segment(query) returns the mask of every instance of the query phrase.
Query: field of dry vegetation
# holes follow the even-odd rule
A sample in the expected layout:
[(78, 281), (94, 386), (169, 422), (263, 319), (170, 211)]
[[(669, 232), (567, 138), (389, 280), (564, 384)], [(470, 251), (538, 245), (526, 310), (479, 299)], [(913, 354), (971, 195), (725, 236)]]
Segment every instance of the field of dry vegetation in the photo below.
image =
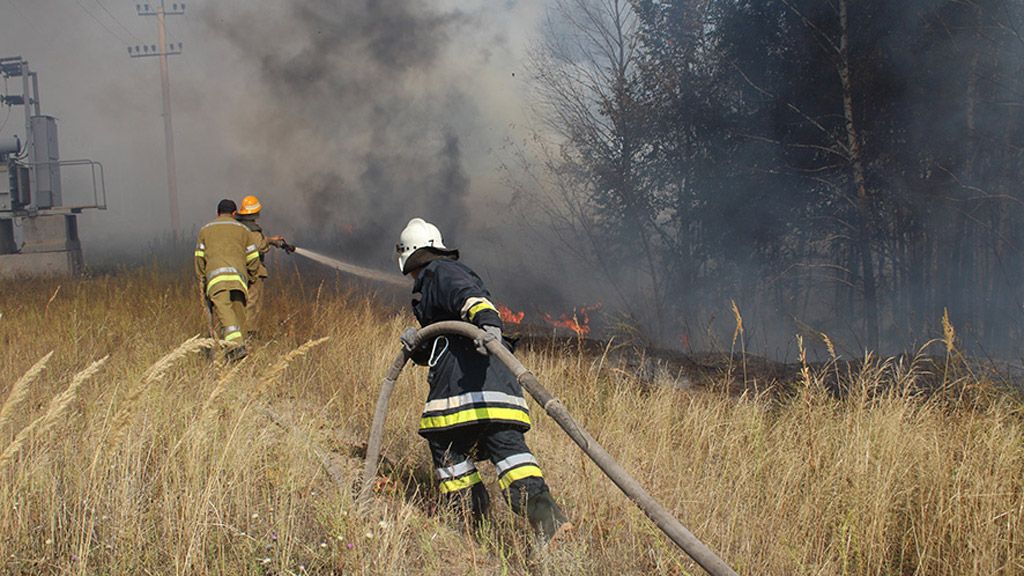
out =
[[(291, 272), (278, 274), (267, 303), (265, 328), (250, 357), (230, 371), (210, 363), (203, 352), (205, 324), (189, 277), (148, 268), (111, 276), (0, 284), (0, 574), (697, 574), (701, 571), (678, 552), (535, 405), (531, 442), (556, 497), (577, 526), (574, 539), (551, 551), (536, 547), (503, 508), (480, 534), (469, 535), (433, 508), (436, 494), (426, 443), (414, 433), (426, 387), (424, 368), (408, 368), (397, 389), (385, 438), (383, 475), (372, 507), (361, 511), (354, 505), (363, 448), (378, 387), (411, 315), (363, 291), (348, 289), (345, 279), (303, 282)], [(727, 394), (714, 387), (690, 390), (641, 383), (628, 369), (575, 347), (552, 344), (521, 353), (522, 359), (609, 451), (692, 530), (742, 574), (995, 574), (1024, 575), (1024, 409), (1018, 397), (1001, 393), (967, 370), (952, 370), (941, 393), (925, 397), (914, 392), (920, 369), (909, 362), (871, 362), (855, 373), (839, 373), (850, 394), (837, 400), (820, 383), (839, 366), (811, 367), (788, 395)], [(496, 495), (493, 470), (484, 470)]]

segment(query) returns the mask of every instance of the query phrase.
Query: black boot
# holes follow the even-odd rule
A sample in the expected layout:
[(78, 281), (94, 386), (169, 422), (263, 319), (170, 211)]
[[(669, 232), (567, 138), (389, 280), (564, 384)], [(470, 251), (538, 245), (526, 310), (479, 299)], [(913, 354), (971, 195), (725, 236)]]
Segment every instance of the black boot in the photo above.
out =
[(479, 528), (482, 522), (486, 518), (490, 508), (490, 497), (486, 487), (483, 483), (477, 483), (467, 490), (462, 490), (444, 495), (444, 504), (455, 519), (462, 525), (467, 526), (471, 525), (473, 529)]
[(479, 528), (481, 524), (488, 515), (490, 508), (490, 495), (484, 483), (475, 484), (471, 489), (471, 499), (474, 528)]
[(570, 527), (567, 519), (549, 492), (545, 491), (527, 498), (526, 513), (527, 517), (534, 531), (540, 534), (545, 542), (549, 542), (561, 529)]
[(244, 345), (230, 349), (225, 355), (225, 359), (229, 362), (237, 362), (243, 360), (248, 354), (247, 350)]

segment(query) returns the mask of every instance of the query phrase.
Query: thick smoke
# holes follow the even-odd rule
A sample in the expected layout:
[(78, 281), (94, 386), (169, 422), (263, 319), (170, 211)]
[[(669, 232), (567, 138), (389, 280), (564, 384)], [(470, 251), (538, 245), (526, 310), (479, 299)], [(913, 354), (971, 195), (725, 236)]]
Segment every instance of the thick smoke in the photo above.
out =
[(452, 237), (462, 236), (467, 218), (466, 199), (470, 188), (459, 131), (451, 122), (456, 108), (463, 126), (474, 109), (460, 105), (466, 99), (444, 62), (453, 37), (462, 33), (473, 17), (458, 11), (445, 11), (414, 0), (370, 0), (359, 2), (328, 2), (320, 0), (294, 0), (286, 4), (282, 16), (268, 19), (261, 9), (226, 10), (212, 6), (203, 16), (211, 31), (228, 39), (259, 79), (249, 95), (256, 102), (249, 122), (235, 123), (235, 137), (250, 143), (252, 155), (275, 186), (264, 194), (279, 204), (290, 198), (300, 198), (305, 209), (289, 222), (307, 240), (336, 243), (349, 255), (379, 261), (406, 219), (417, 214), (434, 220)]

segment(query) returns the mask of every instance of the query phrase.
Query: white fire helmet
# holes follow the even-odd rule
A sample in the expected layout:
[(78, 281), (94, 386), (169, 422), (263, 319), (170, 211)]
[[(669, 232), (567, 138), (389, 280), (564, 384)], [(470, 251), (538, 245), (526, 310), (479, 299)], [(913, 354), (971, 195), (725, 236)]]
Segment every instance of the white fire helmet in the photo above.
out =
[(401, 233), (399, 242), (396, 246), (399, 268), (402, 273), (406, 273), (405, 264), (408, 258), (419, 248), (431, 247), (443, 250), (448, 250), (443, 243), (442, 234), (436, 226), (420, 218), (412, 218)]

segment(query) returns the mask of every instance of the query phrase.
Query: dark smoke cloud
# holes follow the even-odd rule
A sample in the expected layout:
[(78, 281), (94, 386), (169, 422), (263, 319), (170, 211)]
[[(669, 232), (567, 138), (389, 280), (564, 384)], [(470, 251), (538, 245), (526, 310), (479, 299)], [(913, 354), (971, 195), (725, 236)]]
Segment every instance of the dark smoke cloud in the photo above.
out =
[(236, 137), (252, 143), (251, 153), (275, 186), (271, 196), (302, 199), (305, 209), (293, 223), (321, 241), (342, 240), (346, 253), (358, 247), (379, 261), (408, 217), (419, 215), (435, 220), (449, 235), (458, 236), (465, 230), (470, 179), (465, 167), (459, 130), (452, 122), (454, 108), (463, 126), (474, 108), (458, 105), (467, 99), (460, 88), (437, 80), (446, 77), (444, 53), (474, 18), (460, 11), (445, 11), (414, 0), (369, 0), (361, 2), (330, 2), (322, 0), (293, 0), (286, 4), (283, 18), (268, 19), (262, 11), (209, 8), (203, 19), (213, 32), (226, 38), (258, 73), (259, 84), (250, 88), (257, 115), (235, 125)]

